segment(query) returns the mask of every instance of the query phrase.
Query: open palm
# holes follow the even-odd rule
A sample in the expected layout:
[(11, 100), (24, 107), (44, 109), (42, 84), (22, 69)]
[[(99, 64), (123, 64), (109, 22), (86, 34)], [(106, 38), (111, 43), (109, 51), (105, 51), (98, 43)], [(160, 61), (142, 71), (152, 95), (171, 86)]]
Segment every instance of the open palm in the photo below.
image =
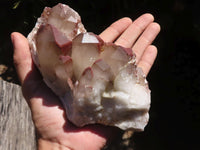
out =
[[(105, 145), (107, 141), (113, 138), (119, 129), (112, 127), (105, 126), (101, 125), (89, 125), (82, 128), (78, 128), (76, 127), (68, 121), (61, 103), (56, 95), (47, 87), (43, 81), (41, 76), (37, 69), (33, 63), (29, 49), (28, 41), (24, 36), (19, 33), (11, 33), (11, 36), (14, 48), (14, 61), (19, 78), (22, 86), (22, 90), (25, 98), (30, 107), (32, 113), (32, 117), (39, 136), (38, 143), (38, 149), (61, 149), (66, 150), (70, 149), (77, 150), (98, 150)], [(157, 53), (157, 48), (151, 44), (159, 32), (161, 27), (156, 23), (153, 22), (154, 20), (153, 16), (149, 14), (144, 14), (137, 19), (133, 22), (128, 18), (123, 18), (117, 21), (100, 34), (100, 36), (104, 41), (109, 42), (113, 42), (118, 45), (133, 49), (136, 54), (136, 61), (139, 67), (141, 67), (146, 75), (147, 75), (156, 57)]]

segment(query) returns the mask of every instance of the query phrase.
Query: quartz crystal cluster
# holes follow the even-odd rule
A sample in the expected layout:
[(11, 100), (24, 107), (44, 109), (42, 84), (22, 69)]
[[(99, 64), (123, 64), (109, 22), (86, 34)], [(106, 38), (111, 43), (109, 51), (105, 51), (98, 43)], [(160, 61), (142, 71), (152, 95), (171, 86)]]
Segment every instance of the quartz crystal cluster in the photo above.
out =
[(92, 33), (86, 31), (77, 12), (76, 12), (68, 6), (63, 4), (58, 4), (52, 8), (46, 7), (41, 15), (32, 31), (28, 36), (28, 39), (32, 55), (34, 62), (42, 74), (44, 81), (61, 100), (66, 111), (68, 119), (77, 126), (82, 126), (96, 123), (118, 127), (124, 130), (132, 129), (142, 131), (148, 122), (149, 117), (148, 113), (150, 105), (150, 91), (148, 87), (148, 84), (141, 69), (136, 66), (135, 61), (135, 55), (131, 49), (122, 47), (111, 43), (106, 43), (98, 36)]

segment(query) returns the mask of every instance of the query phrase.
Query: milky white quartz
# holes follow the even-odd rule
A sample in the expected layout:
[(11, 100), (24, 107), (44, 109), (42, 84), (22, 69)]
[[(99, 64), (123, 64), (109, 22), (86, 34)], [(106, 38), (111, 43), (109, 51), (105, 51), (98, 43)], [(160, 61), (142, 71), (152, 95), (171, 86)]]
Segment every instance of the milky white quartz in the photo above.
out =
[(80, 127), (89, 124), (93, 124), (97, 123), (111, 126), (115, 126), (125, 130), (132, 129), (142, 131), (148, 122), (149, 118), (148, 112), (150, 107), (150, 91), (145, 76), (140, 68), (137, 67), (135, 61), (135, 55), (131, 49), (121, 47), (111, 43), (106, 43), (98, 36), (92, 33), (86, 31), (77, 12), (76, 12), (68, 6), (63, 4), (58, 4), (52, 8), (46, 7), (28, 37), (30, 48), (34, 62), (40, 71), (45, 82), (60, 99), (62, 102), (67, 114), (68, 119), (73, 123)]

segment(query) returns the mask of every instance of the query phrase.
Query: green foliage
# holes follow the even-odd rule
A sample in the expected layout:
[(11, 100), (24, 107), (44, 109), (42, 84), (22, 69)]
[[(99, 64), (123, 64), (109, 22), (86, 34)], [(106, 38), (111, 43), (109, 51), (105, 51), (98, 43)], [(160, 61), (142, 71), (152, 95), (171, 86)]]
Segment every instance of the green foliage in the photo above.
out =
[(13, 9), (16, 9), (19, 5), (21, 2), (21, 0), (16, 2), (13, 4)]

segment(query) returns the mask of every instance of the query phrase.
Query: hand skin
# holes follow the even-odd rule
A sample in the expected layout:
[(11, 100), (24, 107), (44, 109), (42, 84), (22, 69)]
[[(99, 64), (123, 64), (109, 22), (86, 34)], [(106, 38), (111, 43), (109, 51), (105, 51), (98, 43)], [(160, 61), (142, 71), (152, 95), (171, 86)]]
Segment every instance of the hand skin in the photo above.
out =
[[(68, 121), (61, 103), (56, 95), (45, 85), (39, 72), (33, 62), (31, 56), (27, 39), (19, 33), (15, 32), (11, 34), (11, 37), (14, 49), (14, 62), (20, 82), (21, 82), (23, 94), (29, 105), (32, 113), (32, 118), (38, 134), (39, 135), (38, 142), (38, 149), (41, 150), (88, 150), (98, 150), (102, 148), (108, 141), (112, 140), (120, 131), (118, 128), (105, 126), (101, 125), (89, 125), (82, 128), (78, 128), (76, 127)], [(133, 23), (130, 18), (123, 18), (115, 22), (99, 35), (104, 41), (109, 42), (113, 42), (118, 45), (133, 49), (136, 54), (136, 61), (138, 66), (142, 68), (145, 74), (147, 75), (153, 64), (157, 54), (157, 48), (151, 44), (156, 37), (160, 31), (160, 25), (154, 22), (154, 17), (150, 14), (145, 14), (136, 19)]]

